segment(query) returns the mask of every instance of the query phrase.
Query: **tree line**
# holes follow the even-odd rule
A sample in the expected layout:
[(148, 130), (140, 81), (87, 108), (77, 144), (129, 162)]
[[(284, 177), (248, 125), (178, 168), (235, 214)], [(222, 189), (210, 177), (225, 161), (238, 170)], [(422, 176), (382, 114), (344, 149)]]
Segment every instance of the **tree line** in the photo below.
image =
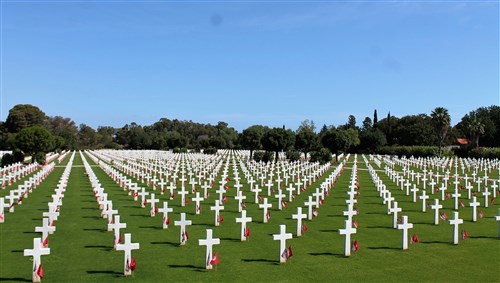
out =
[(48, 116), (38, 107), (27, 104), (19, 104), (10, 109), (7, 119), (0, 122), (0, 150), (12, 150), (13, 154), (6, 157), (5, 163), (14, 162), (23, 158), (27, 154), (40, 162), (48, 151), (109, 148), (116, 149), (150, 149), (182, 151), (191, 150), (211, 153), (218, 149), (249, 149), (252, 157), (259, 160), (269, 160), (278, 156), (278, 152), (285, 151), (288, 159), (295, 160), (303, 156), (310, 156), (313, 160), (328, 161), (331, 153), (352, 152), (376, 153), (385, 147), (410, 146), (437, 146), (437, 154), (441, 154), (446, 146), (456, 144), (458, 138), (468, 139), (469, 144), (461, 149), (468, 150), (479, 147), (500, 147), (500, 107), (495, 105), (487, 107), (481, 107), (466, 114), (453, 128), (448, 110), (442, 107), (437, 107), (429, 114), (408, 115), (401, 117), (396, 117), (389, 114), (379, 121), (376, 109), (371, 117), (365, 117), (359, 127), (355, 116), (350, 115), (344, 125), (324, 125), (318, 130), (314, 122), (306, 119), (295, 131), (284, 127), (271, 128), (264, 125), (254, 125), (245, 129), (240, 133), (225, 122), (219, 122), (215, 125), (163, 118), (151, 125), (142, 126), (133, 122), (120, 128), (100, 126), (95, 129), (85, 124), (78, 125), (70, 118), (58, 116)]

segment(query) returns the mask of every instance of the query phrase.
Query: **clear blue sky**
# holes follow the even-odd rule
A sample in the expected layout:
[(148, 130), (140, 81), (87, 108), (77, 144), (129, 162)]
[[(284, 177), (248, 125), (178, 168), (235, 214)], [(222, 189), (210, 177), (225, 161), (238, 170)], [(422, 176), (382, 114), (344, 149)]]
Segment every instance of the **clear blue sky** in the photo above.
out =
[(315, 120), (316, 126), (345, 123), (349, 114), (355, 115), (359, 124), (377, 108), (379, 120), (389, 113), (396, 116), (424, 113), (429, 114), (437, 106), (448, 108), (454, 125), (465, 114), (479, 106), (500, 105), (499, 82), (499, 1), (413, 1), (409, 2), (365, 1), (353, 2), (309, 1), (218, 1), (148, 1), (3, 1), (2, 5), (2, 121), (6, 118), (9, 109), (20, 103), (37, 105), (50, 116), (59, 115), (72, 118), (77, 124), (120, 126), (133, 122), (143, 125), (154, 123), (162, 117), (214, 124), (223, 120), (240, 131), (253, 124), (297, 128), (303, 119)]

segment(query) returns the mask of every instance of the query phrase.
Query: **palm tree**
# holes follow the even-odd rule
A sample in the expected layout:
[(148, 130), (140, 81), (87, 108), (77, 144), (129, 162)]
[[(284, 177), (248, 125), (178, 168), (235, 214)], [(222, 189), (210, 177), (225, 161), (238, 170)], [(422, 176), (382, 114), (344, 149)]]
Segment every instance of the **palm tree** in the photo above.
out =
[(439, 156), (441, 156), (441, 149), (447, 134), (447, 132), (450, 126), (450, 123), (451, 119), (447, 109), (446, 109), (442, 107), (436, 107), (431, 113), (431, 118), (437, 133), (439, 142)]
[(467, 126), (468, 129), (470, 134), (471, 140), (473, 141), (476, 148), (479, 147), (479, 139), (485, 132), (485, 125), (481, 122), (480, 118), (479, 120), (475, 114), (474, 116), (472, 116)]

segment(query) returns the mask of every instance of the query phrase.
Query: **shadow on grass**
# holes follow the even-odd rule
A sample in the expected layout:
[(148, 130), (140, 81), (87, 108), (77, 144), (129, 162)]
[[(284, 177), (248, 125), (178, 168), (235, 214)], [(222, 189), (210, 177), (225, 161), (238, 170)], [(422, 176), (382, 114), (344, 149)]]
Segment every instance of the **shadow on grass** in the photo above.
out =
[(367, 247), (368, 249), (379, 250), (402, 250), (402, 248), (398, 247)]
[(132, 214), (129, 216), (141, 217), (145, 218), (149, 218), (152, 217), (148, 214)]
[(414, 222), (414, 224), (425, 225), (435, 226), (434, 223), (424, 222)]
[(97, 208), (95, 207), (83, 207), (80, 209), (85, 210), (97, 210)]
[(100, 219), (100, 217), (96, 216), (82, 216), (82, 218), (93, 219)]
[(321, 232), (325, 232), (329, 233), (333, 232), (338, 233), (339, 230), (337, 229), (324, 229), (322, 230), (318, 230)]
[(364, 214), (373, 215), (389, 215), (387, 213), (379, 212), (367, 212)]
[(84, 248), (103, 249), (101, 250), (109, 251), (113, 250), (113, 248), (108, 246), (100, 245), (86, 245), (88, 246), (84, 246)]
[(242, 240), (235, 238), (220, 238), (221, 240), (226, 241), (236, 242), (240, 242)]
[(341, 215), (327, 215), (327, 217), (338, 218), (342, 218), (345, 216)]
[(205, 269), (197, 266), (191, 265), (176, 265), (172, 264), (167, 266), (170, 266), (168, 267), (175, 268), (186, 268), (193, 269), (197, 271), (203, 270)]
[(80, 202), (87, 203), (98, 203), (94, 200), (84, 200)]
[(343, 254), (327, 252), (323, 252), (321, 253), (308, 253), (309, 255), (314, 256), (329, 256), (344, 257), (344, 255)]
[(28, 279), (22, 278), (8, 278), (0, 277), (0, 281), (16, 281), (27, 282), (31, 282), (33, 281)]
[(150, 229), (163, 230), (163, 227), (159, 226), (139, 226), (139, 228), (146, 229)]
[(38, 234), (39, 232), (25, 231), (23, 231), (23, 234)]
[(102, 232), (106, 232), (106, 231), (105, 229), (97, 228), (84, 228), (83, 231), (93, 231)]
[(115, 277), (119, 277), (123, 276), (123, 273), (118, 272), (114, 271), (106, 270), (87, 270), (89, 271), (85, 271), (89, 274), (106, 274), (115, 275)]
[(24, 253), (24, 250), (13, 250), (10, 252), (15, 253)]
[(240, 259), (244, 262), (263, 262), (268, 263), (272, 265), (279, 265), (279, 262), (274, 260), (264, 259)]
[(174, 246), (176, 247), (181, 245), (179, 243), (169, 242), (150, 242), (151, 244), (156, 245), (167, 245)]
[(450, 242), (446, 241), (420, 241), (420, 243), (425, 244), (450, 244)]
[(496, 239), (499, 237), (489, 236), (468, 236), (469, 238), (480, 239)]
[(385, 226), (368, 226), (365, 228), (370, 228), (385, 229), (394, 229), (393, 227)]
[(37, 221), (42, 220), (42, 218), (33, 218), (31, 219)]

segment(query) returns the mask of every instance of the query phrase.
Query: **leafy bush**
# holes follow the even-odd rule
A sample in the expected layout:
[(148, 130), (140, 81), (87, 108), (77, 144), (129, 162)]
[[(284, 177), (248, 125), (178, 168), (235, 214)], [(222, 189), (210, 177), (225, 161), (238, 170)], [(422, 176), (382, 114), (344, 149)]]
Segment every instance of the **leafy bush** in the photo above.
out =
[(376, 152), (379, 154), (393, 155), (411, 157), (409, 156), (420, 157), (436, 156), (438, 153), (438, 146), (386, 146), (381, 148)]
[(186, 153), (188, 152), (187, 148), (179, 148), (177, 147), (173, 149), (173, 153)]
[(496, 159), (500, 159), (500, 148), (475, 148), (470, 151), (468, 156), (476, 158), (485, 158)]
[(295, 161), (300, 160), (300, 154), (301, 156), (300, 152), (292, 150), (293, 151), (290, 151), (286, 152), (286, 156), (289, 161)]
[(33, 155), (33, 159), (32, 162), (38, 162), (38, 164), (43, 165), (45, 164), (46, 158), (46, 154), (43, 152), (38, 152)]
[(321, 148), (321, 149), (317, 151), (311, 152), (311, 156), (310, 161), (313, 162), (320, 162), (321, 164), (325, 164), (331, 161), (332, 156), (331, 155), (330, 151), (326, 148)]
[(14, 160), (14, 156), (12, 154), (8, 153), (7, 153), (3, 155), (1, 161), (1, 165), (2, 167), (15, 163)]
[(15, 149), (12, 154), (13, 156), (13, 163), (20, 162), (24, 162), (25, 155), (24, 154), (20, 149)]
[(215, 154), (217, 153), (217, 149), (213, 147), (209, 147), (203, 150), (204, 155), (205, 154)]

